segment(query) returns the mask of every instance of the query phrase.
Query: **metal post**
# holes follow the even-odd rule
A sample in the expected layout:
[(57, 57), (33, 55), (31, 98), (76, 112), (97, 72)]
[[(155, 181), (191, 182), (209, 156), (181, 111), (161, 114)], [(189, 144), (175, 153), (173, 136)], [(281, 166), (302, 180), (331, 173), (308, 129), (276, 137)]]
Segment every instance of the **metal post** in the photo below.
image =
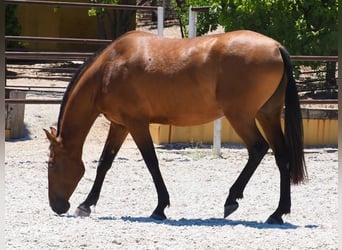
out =
[[(213, 154), (216, 156), (220, 156), (221, 152), (220, 153), (221, 147), (221, 132), (222, 128), (221, 119), (218, 119), (214, 121), (213, 141)], [(196, 37), (196, 29), (197, 15), (197, 11), (193, 10), (192, 7), (193, 6), (190, 6), (189, 13), (189, 37)]]
[[(339, 214), (339, 225), (341, 225), (342, 219), (342, 209), (341, 211), (342, 204), (342, 200), (341, 198), (342, 196), (340, 191), (342, 190), (342, 173), (341, 166), (342, 144), (342, 135), (340, 131), (341, 131), (342, 123), (342, 116), (338, 115), (338, 149), (339, 161), (338, 159), (339, 167), (339, 179), (338, 177), (339, 183), (339, 209), (340, 207)], [(338, 50), (339, 54), (338, 58), (338, 83), (339, 89), (340, 89), (342, 82), (341, 78), (342, 74), (342, 32), (341, 34), (342, 26), (342, 12), (340, 8), (339, 11), (339, 16), (338, 21), (339, 31), (339, 41)], [(341, 108), (342, 102), (342, 98), (341, 91), (338, 96), (338, 107)], [(339, 246), (342, 246), (342, 232), (340, 229), (339, 234)], [(338, 2), (341, 4), (341, 1)]]
[(220, 156), (221, 154), (220, 150), (221, 148), (221, 134), (222, 128), (221, 119), (216, 119), (214, 122), (213, 140), (213, 152), (215, 156)]
[(189, 13), (189, 28), (188, 26), (189, 32), (189, 38), (196, 37), (196, 26), (197, 16), (197, 12), (192, 10), (192, 6), (190, 6)]
[(164, 8), (162, 7), (158, 7), (157, 10), (157, 28), (158, 34), (159, 36), (163, 36), (164, 24)]
[[(5, 90), (4, 92), (5, 86), (5, 38), (4, 40), (5, 32), (5, 5), (2, 0), (0, 3), (0, 89), (1, 87), (0, 106), (1, 110), (0, 115), (0, 137), (2, 141), (0, 148), (0, 204), (5, 204), (5, 173), (5, 163), (4, 165), (5, 151), (4, 144), (5, 138), (5, 105), (4, 101), (5, 97)], [(0, 231), (0, 248), (5, 250), (5, 224), (2, 224)], [(5, 222), (5, 210), (3, 205), (1, 205), (0, 212), (0, 221)]]

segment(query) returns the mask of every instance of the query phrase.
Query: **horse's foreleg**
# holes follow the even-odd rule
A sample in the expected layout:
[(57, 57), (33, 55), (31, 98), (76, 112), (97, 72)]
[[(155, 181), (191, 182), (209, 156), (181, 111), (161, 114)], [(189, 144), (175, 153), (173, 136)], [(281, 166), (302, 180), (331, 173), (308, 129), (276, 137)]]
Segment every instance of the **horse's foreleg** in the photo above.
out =
[(158, 161), (153, 144), (153, 142), (149, 130), (149, 124), (142, 124), (139, 122), (132, 122), (132, 126), (129, 127), (129, 130), (136, 144), (139, 149), (151, 175), (157, 192), (158, 198), (158, 204), (151, 216), (152, 219), (163, 220), (167, 218), (164, 212), (165, 208), (170, 205), (169, 196), (167, 189), (162, 177), (159, 167)]
[(97, 204), (101, 190), (103, 182), (107, 172), (110, 168), (115, 157), (124, 141), (127, 136), (128, 132), (126, 128), (117, 124), (111, 123), (110, 128), (103, 151), (102, 152), (99, 163), (95, 180), (91, 190), (87, 197), (85, 201), (80, 204), (76, 210), (75, 214), (78, 216), (89, 216), (91, 212), (90, 207)]
[(243, 140), (246, 144), (248, 150), (249, 156), (248, 162), (235, 182), (229, 190), (229, 194), (224, 206), (224, 217), (226, 217), (232, 213), (238, 208), (238, 204), (237, 199), (243, 198), (243, 192), (248, 182), (259, 164), (264, 156), (267, 152), (269, 147), (267, 143), (260, 133), (256, 125), (254, 120), (249, 123), (237, 123), (238, 120), (231, 120), (232, 125)]

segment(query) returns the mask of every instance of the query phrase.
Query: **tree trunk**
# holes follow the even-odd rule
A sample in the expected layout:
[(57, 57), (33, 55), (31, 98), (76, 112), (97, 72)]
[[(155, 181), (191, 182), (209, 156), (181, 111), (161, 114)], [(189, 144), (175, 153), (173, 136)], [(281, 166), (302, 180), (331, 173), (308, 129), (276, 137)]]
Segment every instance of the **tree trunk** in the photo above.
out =
[(336, 86), (337, 83), (336, 78), (336, 62), (327, 62), (326, 71), (326, 83), (331, 86)]
[[(114, 40), (118, 37), (127, 32), (131, 30), (136, 30), (136, 11), (128, 10), (110, 10), (106, 9), (103, 13), (97, 15), (97, 19), (99, 32), (98, 32), (101, 39), (110, 39)], [(120, 0), (117, 4), (128, 5), (136, 5), (136, 0)]]
[[(116, 21), (112, 24), (114, 29), (113, 28), (112, 38), (113, 40), (125, 33), (129, 31), (137, 29), (136, 28), (136, 11), (126, 10), (114, 10), (113, 13), (115, 16), (114, 20)], [(136, 0), (120, 0), (118, 4), (131, 5), (136, 5)]]

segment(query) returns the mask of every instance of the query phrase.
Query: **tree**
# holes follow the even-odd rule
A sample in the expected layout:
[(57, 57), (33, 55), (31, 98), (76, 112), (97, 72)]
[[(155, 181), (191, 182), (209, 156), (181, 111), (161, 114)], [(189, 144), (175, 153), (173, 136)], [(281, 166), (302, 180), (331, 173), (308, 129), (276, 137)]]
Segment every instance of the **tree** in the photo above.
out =
[(248, 0), (213, 0), (212, 5), (212, 11), (218, 13), (218, 23), (225, 27), (225, 31), (240, 29), (250, 29), (265, 34), (274, 38), (281, 42), (294, 54), (317, 55), (337, 55), (337, 36), (338, 32), (337, 23), (338, 0), (262, 0), (258, 1)]
[[(211, 29), (220, 25), (224, 27), (225, 31), (229, 31), (241, 29), (249, 29), (269, 36), (279, 41), (289, 50), (291, 54), (302, 55), (337, 55), (338, 33), (337, 21), (338, 11), (338, 0), (233, 0), (189, 0), (188, 5), (196, 6), (203, 5), (211, 5), (210, 13), (206, 15), (199, 15), (198, 19), (197, 30), (198, 35), (206, 33)], [(327, 63), (327, 72), (326, 77), (332, 84), (336, 84), (335, 72), (336, 68), (336, 63)]]
[[(111, 39), (113, 40), (128, 31), (136, 29), (136, 11), (126, 10), (112, 10), (101, 8), (93, 8), (88, 11), (88, 16), (96, 16), (97, 18), (99, 33), (100, 38), (105, 39)], [(136, 5), (136, 0), (88, 0), (93, 3), (117, 4), (132, 5)]]

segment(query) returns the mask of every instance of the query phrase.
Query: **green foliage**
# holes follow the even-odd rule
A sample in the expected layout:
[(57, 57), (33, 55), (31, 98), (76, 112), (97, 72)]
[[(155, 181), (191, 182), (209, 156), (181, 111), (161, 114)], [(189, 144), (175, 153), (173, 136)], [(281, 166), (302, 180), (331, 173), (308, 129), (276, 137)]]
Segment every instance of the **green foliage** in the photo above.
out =
[[(21, 32), (21, 28), (19, 23), (17, 19), (16, 13), (17, 7), (16, 5), (6, 5), (5, 12), (5, 35), (20, 35)], [(7, 43), (7, 47), (15, 47), (20, 46), (20, 43), (11, 41)]]
[(277, 40), (286, 46), (289, 51), (293, 54), (312, 55), (337, 55), (337, 37), (338, 31), (337, 24), (338, 0), (234, 0), (189, 0), (186, 5), (199, 6), (211, 6), (210, 13), (199, 17), (198, 20), (198, 35), (206, 33), (212, 28), (216, 28), (218, 24), (224, 27), (226, 31), (242, 29), (250, 29), (267, 35)]
[[(186, 37), (188, 36), (188, 31), (187, 26), (189, 22), (189, 9), (192, 5), (193, 7), (204, 6), (209, 6), (210, 8), (211, 2), (207, 0), (192, 0), (188, 1), (184, 0), (175, 0), (175, 2), (173, 2), (174, 7), (177, 12), (181, 22), (183, 29), (184, 33), (183, 36)], [(217, 29), (219, 23), (218, 22), (218, 16), (216, 12), (211, 12), (207, 13), (203, 12), (199, 12), (197, 16), (197, 24), (196, 22), (197, 35), (201, 35), (213, 30)]]
[[(187, 6), (210, 6), (210, 14), (199, 15), (197, 26), (197, 35), (204, 34), (220, 25), (224, 27), (225, 31), (229, 31), (243, 29), (249, 29), (266, 35), (275, 39), (283, 44), (292, 55), (337, 55), (338, 51), (338, 0), (187, 0)], [(328, 62), (326, 65), (326, 82), (336, 86), (336, 78), (335, 76), (336, 62)], [(315, 68), (323, 65), (321, 63), (304, 63)], [(298, 75), (299, 63), (295, 63), (296, 69), (296, 75)], [(188, 15), (188, 13), (183, 12), (183, 14)]]
[(5, 14), (5, 34), (8, 35), (20, 35), (21, 29), (19, 23), (17, 19), (16, 13), (17, 7), (16, 5), (6, 5)]
[[(103, 8), (92, 8), (88, 10), (88, 15), (91, 16), (99, 16), (104, 15), (105, 9)], [(118, 4), (119, 0), (89, 0), (90, 3), (94, 3), (111, 4)]]

